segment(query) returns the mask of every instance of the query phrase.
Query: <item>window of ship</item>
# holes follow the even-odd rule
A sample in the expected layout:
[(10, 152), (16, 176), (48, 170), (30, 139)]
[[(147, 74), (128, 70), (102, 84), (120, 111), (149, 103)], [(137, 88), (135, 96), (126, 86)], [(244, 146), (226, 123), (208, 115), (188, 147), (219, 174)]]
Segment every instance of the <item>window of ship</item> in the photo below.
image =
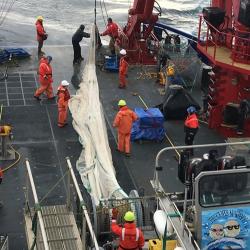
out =
[(199, 188), (199, 202), (202, 207), (209, 207), (239, 204), (248, 203), (250, 202), (250, 173), (228, 173), (230, 174), (210, 175), (201, 177), (198, 184)]

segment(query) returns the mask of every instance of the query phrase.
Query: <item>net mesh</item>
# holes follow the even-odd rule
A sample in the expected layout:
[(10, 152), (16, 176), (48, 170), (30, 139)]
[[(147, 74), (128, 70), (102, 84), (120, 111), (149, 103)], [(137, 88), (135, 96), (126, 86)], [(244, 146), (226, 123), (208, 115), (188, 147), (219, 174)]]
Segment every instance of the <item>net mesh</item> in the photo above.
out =
[(99, 205), (100, 198), (122, 198), (127, 196), (118, 183), (115, 176), (115, 171), (112, 160), (111, 152), (108, 141), (107, 131), (104, 118), (102, 105), (99, 99), (99, 89), (96, 75), (95, 56), (95, 26), (93, 26), (90, 40), (88, 60), (84, 69), (81, 82), (79, 86), (80, 87), (75, 96), (72, 97), (69, 102), (69, 108), (72, 114), (73, 120), (73, 127), (79, 135), (79, 140), (83, 147), (82, 151), (76, 163), (76, 167), (79, 172), (83, 184), (87, 190), (94, 198), (96, 205)]

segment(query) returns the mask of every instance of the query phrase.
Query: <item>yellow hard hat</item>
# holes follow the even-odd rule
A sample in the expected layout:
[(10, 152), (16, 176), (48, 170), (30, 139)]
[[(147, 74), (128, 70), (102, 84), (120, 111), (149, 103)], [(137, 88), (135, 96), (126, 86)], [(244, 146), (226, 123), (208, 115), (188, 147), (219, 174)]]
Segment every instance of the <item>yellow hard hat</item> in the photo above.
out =
[(175, 71), (173, 67), (171, 66), (170, 65), (167, 69), (167, 76), (173, 76), (175, 73)]
[(128, 213), (127, 211), (124, 217), (124, 220), (129, 222), (133, 222), (135, 220), (135, 216), (133, 212), (132, 211), (128, 211)]
[(126, 101), (124, 100), (119, 100), (118, 105), (119, 106), (126, 106)]
[(37, 20), (39, 20), (43, 21), (43, 16), (39, 16), (38, 15)]

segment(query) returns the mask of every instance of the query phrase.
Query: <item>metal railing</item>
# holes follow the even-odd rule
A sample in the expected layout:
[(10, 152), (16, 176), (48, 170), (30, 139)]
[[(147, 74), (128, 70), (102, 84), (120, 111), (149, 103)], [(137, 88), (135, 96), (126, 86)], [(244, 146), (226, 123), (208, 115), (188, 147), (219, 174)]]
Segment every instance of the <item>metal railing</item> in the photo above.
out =
[[(82, 225), (85, 226), (85, 225), (84, 221), (86, 220), (91, 237), (95, 247), (95, 249), (99, 249), (99, 248), (95, 233), (93, 229), (91, 220), (86, 207), (78, 184), (72, 167), (69, 157), (66, 157), (67, 164), (69, 171), (70, 176), (72, 181), (73, 181), (73, 185), (76, 191), (78, 198), (80, 202), (80, 205), (82, 209), (83, 213), (83, 218), (82, 216), (83, 221)], [(70, 185), (68, 185), (68, 192), (67, 199), (69, 202), (70, 198), (69, 196), (70, 194)], [(83, 248), (84, 250), (85, 248), (85, 243), (83, 239), (82, 238)], [(85, 231), (85, 228), (83, 228), (83, 232)], [(82, 234), (83, 237), (83, 233)]]
[[(33, 178), (29, 162), (26, 158), (26, 161), (27, 175), (28, 173), (27, 177), (26, 194), (26, 199), (28, 199), (28, 194), (29, 190), (28, 188), (29, 186), (28, 183), (29, 180), (31, 188), (33, 194), (35, 205), (35, 210), (37, 214), (39, 222), (40, 230), (41, 228), (41, 233), (45, 250), (49, 250), (49, 248), (47, 236), (46, 234), (44, 222), (42, 216), (40, 205), (37, 194)], [(26, 205), (27, 203), (29, 201), (26, 201)]]
[[(232, 51), (230, 55), (232, 59), (232, 63), (237, 62), (248, 64), (250, 64), (250, 32), (241, 31), (236, 25), (233, 29), (229, 29), (220, 31), (204, 19), (203, 15), (200, 15), (199, 24), (198, 41), (198, 45), (203, 48), (207, 53), (209, 48), (213, 47), (212, 59), (216, 60), (217, 52), (218, 48), (224, 47)], [(202, 40), (201, 37), (205, 30), (206, 34)], [(227, 63), (230, 64), (230, 62)]]
[[(160, 158), (164, 152), (166, 152), (172, 150), (176, 151), (180, 149), (182, 150), (199, 148), (218, 147), (234, 146), (239, 145), (249, 145), (250, 141), (244, 141), (240, 142), (222, 143), (204, 144), (200, 145), (182, 146), (166, 147), (159, 151), (155, 159), (155, 166), (154, 179), (152, 180), (152, 184), (154, 189), (156, 193), (162, 192), (162, 188), (159, 179), (159, 171), (163, 170), (159, 163)], [(185, 238), (184, 237), (185, 233), (189, 239), (189, 242), (191, 242), (192, 234), (190, 230), (188, 228), (185, 223), (187, 207), (187, 188), (185, 188), (185, 196), (183, 210), (183, 217), (179, 218), (182, 225), (182, 237), (180, 234), (180, 229), (178, 226), (179, 222), (178, 224), (177, 222), (177, 227), (169, 216), (168, 217), (172, 224), (175, 229), (175, 230), (179, 231), (177, 235), (180, 241)], [(168, 206), (171, 204), (175, 211), (179, 211), (175, 205), (170, 199), (166, 198), (165, 202)], [(195, 245), (196, 249), (200, 249), (195, 241), (192, 243)], [(162, 204), (164, 207), (164, 200), (162, 200)], [(184, 244), (181, 246), (185, 247)]]

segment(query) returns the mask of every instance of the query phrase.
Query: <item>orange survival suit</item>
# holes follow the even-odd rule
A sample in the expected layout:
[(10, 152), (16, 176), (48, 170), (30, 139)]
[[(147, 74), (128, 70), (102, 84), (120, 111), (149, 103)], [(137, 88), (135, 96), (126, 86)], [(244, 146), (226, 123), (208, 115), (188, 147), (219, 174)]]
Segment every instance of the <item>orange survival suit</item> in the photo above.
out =
[(58, 96), (58, 126), (60, 127), (64, 127), (66, 124), (67, 114), (68, 106), (68, 102), (70, 98), (70, 94), (67, 87), (60, 85), (58, 88), (57, 94)]
[(126, 86), (127, 80), (126, 82), (126, 77), (128, 69), (128, 65), (129, 65), (127, 61), (126, 60), (126, 56), (124, 56), (120, 58), (119, 67), (119, 88), (125, 88)]
[(35, 24), (36, 26), (37, 35), (38, 47), (38, 53), (39, 53), (43, 52), (41, 50), (43, 46), (43, 41), (47, 39), (47, 33), (46, 33), (44, 28), (43, 25), (43, 21), (39, 20), (37, 20)]
[(113, 38), (116, 39), (118, 36), (118, 26), (115, 22), (111, 21), (113, 22), (109, 22), (107, 25), (107, 29), (102, 33), (100, 34), (103, 36), (108, 35)]
[(143, 234), (140, 229), (136, 228), (136, 226), (134, 222), (132, 223), (126, 223), (125, 222), (124, 227), (119, 227), (121, 226), (117, 225), (116, 220), (112, 220), (111, 228), (112, 232), (119, 236), (120, 238), (119, 246), (118, 250), (137, 250), (141, 249), (144, 245), (144, 241), (145, 242)]
[[(189, 114), (186, 119), (184, 124), (185, 140), (185, 144), (188, 145), (193, 145), (194, 138), (197, 132), (198, 132), (199, 126), (199, 122), (196, 114), (194, 113), (190, 114)], [(193, 150), (192, 148), (188, 150), (186, 150), (190, 152), (190, 155), (193, 155)]]
[(107, 28), (104, 32), (100, 34), (102, 36), (109, 35), (111, 39), (110, 38), (109, 47), (110, 49), (112, 54), (115, 54), (115, 42), (118, 37), (118, 25), (111, 20), (112, 21), (108, 21)]
[(37, 41), (43, 41), (46, 35), (45, 29), (44, 29), (42, 21), (38, 20), (37, 20), (35, 24), (36, 25), (37, 37)]
[(130, 154), (130, 144), (131, 130), (133, 122), (137, 120), (138, 118), (136, 114), (136, 113), (131, 110), (126, 106), (122, 106), (116, 116), (113, 123), (113, 126), (118, 128), (118, 150), (121, 152), (125, 152), (126, 154)]
[(45, 92), (49, 100), (53, 98), (53, 91), (52, 84), (53, 80), (52, 75), (52, 68), (48, 61), (48, 59), (43, 57), (42, 59), (41, 57), (39, 68), (39, 76), (40, 88), (37, 89), (34, 96), (39, 98), (40, 95), (44, 92)]

